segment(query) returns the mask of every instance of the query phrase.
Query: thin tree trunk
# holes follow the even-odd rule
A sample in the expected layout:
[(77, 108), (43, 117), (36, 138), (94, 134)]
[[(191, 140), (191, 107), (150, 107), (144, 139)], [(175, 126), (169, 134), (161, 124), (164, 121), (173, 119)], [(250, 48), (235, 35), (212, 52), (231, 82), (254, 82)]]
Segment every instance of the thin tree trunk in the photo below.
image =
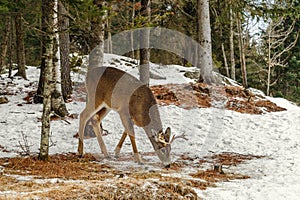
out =
[(46, 51), (44, 44), (42, 44), (42, 56), (41, 60), (40, 71), (38, 87), (36, 94), (34, 97), (34, 103), (43, 103), (43, 94), (45, 78), (45, 73), (46, 63), (45, 59), (44, 54), (43, 52), (47, 52)]
[(53, 50), (54, 46), (53, 43), (55, 38), (54, 27), (54, 4), (55, 6), (54, 0), (44, 0), (42, 6), (42, 29), (44, 34), (42, 36), (42, 46), (43, 44), (42, 55), (43, 61), (45, 65), (44, 72), (45, 76), (44, 76), (43, 99), (43, 108), (42, 123), (41, 138), (39, 158), (41, 160), (48, 160), (49, 148), (50, 123), (51, 101), (51, 96), (53, 88), (53, 79), (52, 81), (53, 75), (52, 76), (53, 68)]
[[(140, 48), (141, 46), (140, 53), (140, 68), (139, 66), (140, 79), (144, 84), (149, 85), (150, 77), (150, 51), (149, 47), (150, 39), (150, 29), (146, 28), (144, 28), (144, 29), (140, 31)], [(151, 1), (149, 0), (141, 0), (141, 15), (144, 17), (148, 18), (147, 20), (149, 23), (151, 14), (151, 9), (150, 5)]]
[(14, 24), (15, 25), (13, 17), (10, 17), (10, 33), (12, 34), (9, 34), (9, 38), (8, 53), (8, 58), (9, 72), (8, 77), (11, 78), (12, 76), (13, 61), (14, 57), (14, 53), (13, 51), (15, 50), (14, 45), (15, 44), (14, 41), (15, 41), (14, 38), (15, 28)]
[[(131, 58), (134, 59), (135, 57), (134, 42), (133, 31), (131, 31), (130, 37), (131, 53)], [(134, 22), (135, 18), (135, 0), (133, 0), (132, 3), (132, 13), (131, 17), (132, 23), (131, 22), (132, 29), (134, 29), (135, 23), (134, 24), (135, 20)]]
[[(42, 34), (41, 49), (41, 59), (40, 70), (39, 81), (37, 91), (33, 99), (34, 103), (43, 103), (43, 94), (45, 78), (46, 59), (45, 55), (47, 40), (49, 43), (49, 39), (47, 37), (47, 31), (49, 31), (46, 23), (48, 23), (47, 15), (49, 15), (49, 13), (42, 13), (42, 17), (41, 28), (43, 35)], [(45, 9), (43, 4), (42, 6), (42, 12), (46, 12), (46, 7)], [(49, 0), (45, 2), (48, 3)], [(44, 5), (44, 2), (43, 3)], [(44, 19), (45, 18), (47, 19)]]
[[(268, 67), (267, 82), (267, 91), (266, 95), (268, 95), (269, 97), (270, 93), (270, 88), (271, 70), (272, 66), (271, 57), (271, 28), (269, 28), (268, 33)], [(271, 22), (271, 24), (270, 27), (272, 24)]]
[(25, 61), (25, 57), (24, 38), (24, 34), (25, 36), (23, 22), (21, 13), (17, 13), (15, 18), (16, 34), (16, 41), (17, 55), (17, 59), (18, 71), (16, 75), (16, 76), (20, 76), (25, 79), (27, 79), (26, 76)]
[(242, 32), (241, 22), (238, 15), (237, 21), (238, 33), (239, 48), (240, 54), (240, 61), (242, 76), (243, 86), (246, 88), (248, 88), (247, 77), (246, 65), (245, 54), (245, 46), (243, 37)]
[(213, 66), (212, 58), (211, 37), (210, 17), (209, 10), (209, 0), (197, 0), (197, 18), (198, 24), (197, 22), (198, 28), (198, 41), (200, 45), (201, 49), (197, 50), (199, 51), (198, 56), (199, 54), (200, 64), (200, 76), (198, 81), (201, 82), (202, 80), (206, 83), (211, 84), (215, 82), (214, 79), (212, 72)]
[[(106, 15), (102, 15), (104, 16), (97, 16), (92, 20), (91, 27), (91, 36), (89, 42), (89, 46), (91, 50), (90, 54), (89, 55), (89, 68), (101, 67), (103, 66), (104, 46), (104, 35), (105, 21)], [(103, 9), (102, 8), (103, 1), (99, 0), (94, 0), (94, 5), (98, 6), (99, 9)]]
[(227, 77), (230, 77), (229, 69), (227, 59), (225, 49), (224, 44), (222, 41), (221, 46), (222, 51), (224, 62), (226, 74)]
[[(108, 41), (107, 48), (107, 53), (112, 53), (112, 41), (111, 26), (111, 21), (110, 17), (108, 17), (106, 18), (107, 34), (107, 43)], [(108, 16), (112, 15), (110, 13), (110, 9), (108, 12)]]
[(233, 36), (234, 38), (233, 22), (233, 18), (232, 5), (232, 1), (230, 1), (230, 40), (229, 38), (230, 42), (230, 53), (231, 69), (231, 78), (234, 80), (236, 80), (235, 68), (235, 64), (234, 47), (234, 43)]
[(2, 71), (4, 69), (6, 56), (7, 56), (7, 52), (9, 43), (10, 29), (11, 25), (10, 24), (11, 21), (10, 16), (6, 16), (5, 19), (5, 25), (4, 34), (2, 42), (0, 49), (1, 49), (0, 58), (0, 75)]
[(61, 75), (61, 85), (63, 98), (65, 101), (70, 98), (73, 89), (72, 87), (72, 83), (70, 73), (69, 55), (70, 51), (70, 46), (69, 25), (69, 19), (67, 16), (67, 12), (66, 8), (61, 1), (60, 1), (58, 9), (59, 9), (59, 34), (60, 55)]
[(221, 48), (223, 56), (225, 68), (227, 78), (228, 77), (230, 77), (230, 75), (229, 71), (227, 58), (224, 45), (223, 38), (223, 32), (222, 27), (220, 27), (221, 29), (221, 37), (222, 41), (221, 44)]

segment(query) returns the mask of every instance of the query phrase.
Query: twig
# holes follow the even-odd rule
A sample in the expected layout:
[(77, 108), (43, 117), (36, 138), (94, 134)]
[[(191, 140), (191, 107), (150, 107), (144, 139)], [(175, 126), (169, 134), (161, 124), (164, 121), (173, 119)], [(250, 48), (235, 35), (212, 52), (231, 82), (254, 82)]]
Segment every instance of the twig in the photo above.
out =
[(63, 121), (64, 121), (68, 124), (70, 124), (72, 123), (68, 121), (64, 118), (66, 117), (62, 117), (57, 114), (54, 112), (53, 111), (53, 115), (57, 116), (58, 117)]
[(21, 147), (22, 152), (17, 152), (22, 156), (30, 156), (31, 154), (30, 150), (30, 146), (31, 146), (33, 145), (29, 145), (27, 137), (23, 132), (21, 132), (22, 140), (23, 140), (23, 144), (19, 141), (18, 141), (20, 149)]

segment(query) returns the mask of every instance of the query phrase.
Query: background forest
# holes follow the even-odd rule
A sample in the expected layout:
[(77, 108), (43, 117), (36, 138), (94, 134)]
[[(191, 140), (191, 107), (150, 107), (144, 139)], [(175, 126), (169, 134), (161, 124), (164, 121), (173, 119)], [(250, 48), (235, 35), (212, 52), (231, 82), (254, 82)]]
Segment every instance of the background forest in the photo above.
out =
[[(252, 87), (260, 89), (271, 96), (282, 97), (300, 103), (300, 49), (299, 30), (300, 2), (296, 0), (270, 0), (266, 1), (250, 0), (210, 0), (210, 14), (212, 45), (212, 55), (215, 68), (224, 75), (240, 82), (246, 87)], [(59, 7), (60, 24), (58, 32), (65, 42), (65, 50), (61, 45), (61, 50), (71, 56), (66, 61), (72, 68), (81, 64), (79, 57), (73, 55), (87, 55), (97, 44), (93, 27), (97, 22), (100, 16), (106, 16), (101, 18), (106, 39), (122, 31), (146, 26), (166, 28), (179, 31), (197, 40), (198, 23), (197, 16), (197, 1), (175, 0), (151, 0), (151, 18), (141, 14), (141, 1), (127, 0), (94, 1), (90, 0), (60, 0)], [(23, 69), (27, 65), (40, 66), (42, 61), (41, 57), (42, 47), (41, 43), (43, 35), (42, 20), (42, 9), (43, 1), (38, 0), (0, 0), (0, 73), (18, 67), (18, 74), (26, 79), (26, 74)], [(180, 64), (188, 67), (192, 64), (171, 53), (151, 48), (151, 62), (165, 64)], [(139, 52), (132, 52), (125, 56), (139, 58)], [(241, 69), (245, 69), (247, 74), (243, 78)], [(105, 51), (110, 53), (110, 48)]]

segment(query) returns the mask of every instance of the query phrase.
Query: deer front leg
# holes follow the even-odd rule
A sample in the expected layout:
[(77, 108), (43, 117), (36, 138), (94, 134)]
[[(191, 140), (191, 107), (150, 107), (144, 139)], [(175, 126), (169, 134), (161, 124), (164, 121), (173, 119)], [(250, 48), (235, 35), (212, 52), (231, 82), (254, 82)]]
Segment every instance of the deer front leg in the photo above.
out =
[(135, 140), (135, 136), (130, 134), (129, 137), (131, 141), (132, 146), (134, 154), (134, 158), (137, 163), (142, 164), (143, 164), (141, 157), (137, 149), (136, 141)]
[(108, 111), (104, 108), (99, 111), (98, 111), (96, 115), (93, 116), (92, 121), (92, 126), (94, 131), (97, 138), (98, 143), (101, 149), (101, 151), (104, 155), (105, 158), (109, 158), (109, 155), (107, 151), (106, 146), (102, 137), (102, 133), (101, 122), (103, 118), (104, 118)]
[(78, 142), (78, 154), (81, 158), (83, 155), (83, 142), (79, 137)]
[(78, 147), (78, 154), (81, 158), (83, 155), (83, 141), (85, 125), (86, 125), (88, 119), (88, 115), (89, 111), (87, 107), (80, 113), (79, 129), (78, 136), (79, 134)]
[(123, 143), (126, 137), (126, 135), (128, 135), (131, 141), (132, 146), (135, 160), (137, 162), (140, 164), (142, 164), (142, 161), (140, 156), (138, 152), (135, 140), (135, 135), (134, 130), (133, 123), (128, 112), (121, 112), (121, 111), (119, 112), (122, 123), (125, 129), (125, 130), (121, 139), (117, 147), (117, 151), (119, 151), (120, 150)]

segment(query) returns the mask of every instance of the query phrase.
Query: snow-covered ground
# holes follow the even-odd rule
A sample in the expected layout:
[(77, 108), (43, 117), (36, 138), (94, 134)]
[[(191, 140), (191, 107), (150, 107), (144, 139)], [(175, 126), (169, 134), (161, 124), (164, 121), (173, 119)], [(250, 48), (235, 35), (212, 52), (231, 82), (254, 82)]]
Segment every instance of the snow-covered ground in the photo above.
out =
[[(250, 175), (250, 179), (218, 183), (218, 187), (210, 188), (206, 190), (197, 191), (200, 197), (208, 199), (299, 199), (300, 195), (300, 108), (286, 100), (267, 97), (278, 105), (287, 109), (286, 111), (269, 113), (258, 115), (243, 114), (219, 108), (207, 108), (186, 110), (175, 106), (160, 106), (160, 112), (164, 127), (171, 127), (174, 134), (186, 133), (188, 141), (182, 140), (175, 141), (172, 146), (172, 152), (175, 161), (177, 155), (185, 154), (191, 157), (198, 157), (224, 152), (232, 152), (265, 156), (264, 158), (251, 160), (245, 163), (225, 170)], [(25, 141), (22, 136), (26, 137), (31, 152), (37, 153), (39, 148), (41, 123), (39, 119), (42, 112), (42, 105), (25, 104), (23, 99), (27, 92), (32, 90), (32, 86), (37, 83), (39, 73), (35, 67), (27, 67), (28, 81), (14, 79), (8, 88), (14, 88), (15, 95), (8, 96), (9, 104), (0, 104), (0, 157), (7, 157), (16, 156), (21, 150), (20, 145), (24, 145)], [(77, 132), (79, 119), (67, 119), (70, 124), (62, 120), (51, 121), (51, 141), (55, 144), (50, 149), (51, 154), (57, 153), (76, 152), (77, 148), (77, 140), (72, 136)], [(167, 78), (163, 80), (152, 80), (151, 84), (183, 83), (192, 81), (182, 75), (187, 69), (183, 67), (174, 65), (166, 66), (153, 65), (152, 68), (159, 74)], [(109, 130), (109, 134), (104, 139), (109, 152), (113, 154), (114, 148), (121, 136), (123, 129), (117, 113), (111, 112), (104, 120), (103, 124), (105, 129)], [(137, 68), (128, 67), (128, 58), (107, 54), (105, 58), (105, 65), (113, 65), (137, 76)], [(152, 148), (142, 129), (136, 127), (137, 146), (141, 152), (151, 152)], [(95, 153), (100, 151), (96, 139), (85, 140), (85, 152)], [(66, 104), (70, 112), (79, 114), (84, 107), (86, 103), (74, 101)], [(131, 152), (130, 142), (127, 139), (122, 152)], [(83, 80), (84, 75), (73, 74), (73, 80), (78, 81)], [(9, 79), (2, 75), (0, 81), (5, 88)]]

